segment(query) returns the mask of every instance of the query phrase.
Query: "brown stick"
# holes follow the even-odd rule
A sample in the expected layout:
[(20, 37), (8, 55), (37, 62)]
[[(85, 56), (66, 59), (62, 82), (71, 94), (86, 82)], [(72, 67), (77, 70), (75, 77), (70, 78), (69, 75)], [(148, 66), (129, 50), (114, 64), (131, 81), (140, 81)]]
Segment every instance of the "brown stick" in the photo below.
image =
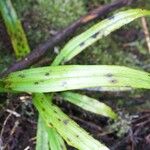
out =
[(118, 0), (110, 4), (104, 5), (103, 7), (101, 6), (94, 10), (90, 12), (86, 15), (82, 17), (78, 20), (76, 21), (72, 24), (60, 32), (56, 34), (53, 38), (50, 38), (45, 42), (41, 44), (36, 48), (28, 55), (23, 59), (15, 63), (11, 66), (4, 72), (0, 75), (1, 76), (7, 75), (10, 73), (15, 71), (24, 69), (32, 65), (42, 58), (48, 50), (48, 49), (52, 49), (55, 46), (61, 42), (65, 40), (69, 37), (71, 37), (78, 28), (83, 26), (92, 21), (98, 19), (103, 16), (116, 9), (120, 8), (124, 6), (129, 5), (134, 1), (137, 1), (135, 0)]
[(145, 34), (145, 38), (146, 40), (149, 53), (150, 55), (150, 34), (148, 28), (147, 22), (145, 17), (142, 17), (141, 20), (143, 28), (144, 34)]

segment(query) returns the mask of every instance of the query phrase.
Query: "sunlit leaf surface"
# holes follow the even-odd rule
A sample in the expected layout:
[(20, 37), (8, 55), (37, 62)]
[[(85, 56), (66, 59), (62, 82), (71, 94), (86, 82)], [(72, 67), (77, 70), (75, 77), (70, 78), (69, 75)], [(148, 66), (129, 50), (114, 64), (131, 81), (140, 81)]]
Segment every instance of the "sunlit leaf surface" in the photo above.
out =
[(115, 114), (111, 108), (105, 104), (93, 98), (89, 97), (88, 96), (75, 93), (71, 92), (64, 92), (60, 95), (62, 96), (64, 100), (68, 101), (82, 108), (83, 109), (93, 113), (101, 115), (112, 118), (112, 119), (116, 119), (117, 115), (118, 114)]
[(70, 60), (86, 48), (91, 45), (98, 40), (108, 35), (112, 32), (118, 29), (124, 25), (129, 23), (135, 19), (140, 17), (150, 15), (150, 11), (141, 9), (129, 9), (131, 10), (124, 11), (117, 13), (113, 16), (109, 17), (109, 18), (102, 21), (93, 26), (89, 29), (78, 36), (69, 41), (57, 56), (53, 63), (53, 64), (57, 64), (69, 61)]
[(58, 66), (44, 67), (32, 69), (28, 69), (23, 71), (19, 71), (11, 74), (6, 78), (5, 78), (3, 82), (3, 86), (7, 89), (14, 91), (35, 92), (50, 92), (63, 91), (76, 89), (80, 89), (94, 87), (102, 88), (103, 86), (106, 87), (122, 87), (137, 88), (150, 89), (150, 77), (149, 73), (125, 67), (118, 66), (98, 65), (69, 65), (67, 66)]
[(108, 150), (108, 148), (93, 138), (85, 131), (81, 128), (71, 119), (66, 115), (56, 106), (50, 103), (47, 98), (44, 94), (35, 94), (33, 97), (33, 102), (34, 104), (37, 108), (40, 114), (50, 128), (52, 127), (56, 128), (57, 132), (63, 137), (68, 144), (80, 150)]

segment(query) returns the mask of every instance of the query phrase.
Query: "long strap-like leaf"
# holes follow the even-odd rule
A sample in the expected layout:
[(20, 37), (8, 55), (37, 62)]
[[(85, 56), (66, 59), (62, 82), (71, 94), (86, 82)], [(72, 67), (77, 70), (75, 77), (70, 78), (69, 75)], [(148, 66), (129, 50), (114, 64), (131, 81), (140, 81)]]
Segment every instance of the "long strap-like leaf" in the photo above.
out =
[(51, 104), (44, 94), (35, 94), (33, 98), (33, 101), (35, 105), (40, 113), (41, 117), (42, 116), (46, 122), (48, 126), (56, 128), (60, 135), (62, 135), (66, 142), (70, 145), (80, 150), (108, 150), (108, 148), (90, 136), (86, 131), (81, 128), (73, 121), (66, 115), (56, 106)]
[(8, 33), (11, 39), (12, 44), (17, 58), (19, 58), (23, 57), (29, 53), (30, 51), (30, 50), (25, 33), (24, 32), (22, 25), (16, 14), (15, 10), (12, 5), (10, 0), (0, 0), (0, 11), (3, 17), (5, 24), (7, 28)]
[(109, 106), (93, 98), (87, 96), (72, 92), (62, 92), (61, 95), (64, 100), (69, 102), (85, 110), (96, 114), (101, 115), (108, 117), (112, 119), (116, 119), (117, 117), (117, 116)]
[(11, 89), (12, 91), (33, 92), (50, 92), (63, 91), (76, 89), (80, 89), (92, 87), (97, 87), (101, 88), (106, 87), (116, 87), (137, 88), (150, 89), (150, 74), (146, 72), (133, 69), (125, 67), (118, 66), (98, 65), (69, 65), (67, 66), (58, 66), (44, 67), (32, 69), (28, 69), (23, 71), (19, 71), (11, 74), (5, 79), (4, 78), (3, 85), (4, 85), (6, 89)]
[(118, 13), (111, 17), (100, 22), (93, 26), (89, 29), (78, 36), (74, 38), (68, 43), (65, 46), (61, 51), (59, 55), (58, 54), (55, 60), (54, 60), (53, 64), (57, 64), (69, 61), (70, 60), (86, 48), (91, 45), (95, 42), (100, 39), (123, 26), (124, 25), (129, 23), (137, 18), (144, 16), (150, 15), (150, 11), (141, 9), (130, 9), (132, 10), (123, 11)]
[[(0, 11), (3, 17), (5, 24), (7, 28), (8, 33), (11, 39), (12, 44), (17, 58), (25, 57), (30, 51), (30, 50), (26, 36), (21, 23), (10, 0), (0, 0)], [(36, 150), (40, 150), (42, 149), (47, 150), (51, 149), (52, 150), (66, 150), (62, 137), (57, 133), (57, 131), (51, 128), (48, 128), (43, 121), (43, 119), (39, 116), (37, 131), (37, 134), (36, 139), (37, 137), (36, 146)], [(3, 84), (0, 80), (0, 91), (3, 92), (13, 92), (9, 90), (4, 88), (3, 89)]]

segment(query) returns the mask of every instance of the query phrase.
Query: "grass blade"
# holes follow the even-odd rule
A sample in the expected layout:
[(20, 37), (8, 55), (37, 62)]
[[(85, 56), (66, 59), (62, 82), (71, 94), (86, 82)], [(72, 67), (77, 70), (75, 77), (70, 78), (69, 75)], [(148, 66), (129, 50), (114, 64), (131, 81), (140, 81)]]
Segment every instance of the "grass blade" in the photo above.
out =
[[(36, 149), (37, 150), (66, 150), (66, 148), (64, 142), (62, 138), (57, 132), (54, 128), (47, 127), (44, 120), (43, 120), (41, 116), (40, 115), (38, 121), (37, 134)], [(36, 98), (35, 102), (36, 104), (38, 100)]]
[(36, 150), (50, 150), (49, 146), (48, 142), (49, 144), (48, 138), (48, 134), (45, 126), (45, 122), (42, 121), (44, 120), (40, 117), (39, 116), (37, 129), (36, 144)]
[(98, 100), (88, 97), (88, 96), (75, 93), (71, 92), (65, 92), (61, 93), (61, 95), (62, 96), (64, 100), (68, 101), (82, 108), (83, 109), (91, 112), (94, 113), (108, 117), (113, 118), (111, 119), (115, 119), (117, 118), (117, 114), (113, 112), (113, 111), (110, 107), (103, 103), (98, 101)]
[(21, 58), (23, 57), (30, 52), (30, 49), (28, 45), (27, 39), (25, 34), (21, 23), (16, 14), (15, 9), (14, 9), (12, 4), (10, 0), (0, 0), (0, 11), (4, 20), (5, 24), (7, 28), (8, 33), (11, 39), (12, 45), (14, 50), (17, 57), (17, 58)]
[(63, 137), (68, 144), (80, 150), (108, 150), (108, 148), (94, 139), (85, 131), (81, 128), (73, 121), (66, 115), (56, 106), (50, 103), (44, 94), (38, 94), (38, 93), (33, 96), (33, 102), (43, 119), (46, 121), (47, 125), (47, 126), (51, 127), (54, 126), (59, 134)]
[(54, 59), (53, 65), (57, 65), (57, 64), (66, 62), (70, 60), (86, 48), (91, 45), (95, 42), (103, 37), (108, 35), (112, 32), (118, 29), (124, 25), (129, 23), (135, 19), (143, 16), (150, 15), (150, 11), (141, 9), (133, 9), (125, 11), (124, 11), (117, 13), (113, 16), (98, 23), (89, 29), (78, 36), (69, 41), (61, 51), (59, 55), (58, 54), (55, 60)]
[(59, 66), (43, 67), (32, 69), (28, 69), (23, 71), (19, 71), (11, 74), (6, 78), (4, 79), (3, 83), (6, 89), (12, 90), (13, 91), (34, 92), (48, 92), (63, 91), (77, 89), (81, 89), (95, 87), (100, 87), (98, 88), (107, 87), (124, 87), (137, 88), (150, 89), (150, 74), (146, 72), (133, 69), (126, 67), (117, 66), (99, 65), (70, 65), (66, 66)]
[(50, 149), (53, 150), (67, 150), (63, 139), (62, 138), (59, 134), (54, 127), (49, 128), (51, 127), (47, 127), (47, 132), (49, 136)]

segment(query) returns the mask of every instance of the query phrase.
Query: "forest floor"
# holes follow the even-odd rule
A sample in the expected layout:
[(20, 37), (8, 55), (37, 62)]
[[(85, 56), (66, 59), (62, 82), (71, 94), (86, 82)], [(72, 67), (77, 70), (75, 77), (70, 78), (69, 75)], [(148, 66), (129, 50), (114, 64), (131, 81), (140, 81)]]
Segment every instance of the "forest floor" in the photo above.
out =
[[(150, 150), (150, 92), (147, 90), (130, 90), (132, 91), (120, 92), (106, 92), (80, 91), (78, 92), (83, 93), (95, 98), (107, 104), (120, 114), (121, 118), (120, 123), (111, 122), (106, 118), (86, 112), (71, 104), (60, 100), (56, 96), (55, 103), (67, 114), (94, 137), (104, 143), (113, 150)], [(50, 1), (47, 5), (47, 1), (43, 2), (39, 0), (12, 0), (18, 15), (22, 22), (28, 38), (31, 48), (35, 48), (39, 44), (50, 36), (52, 36), (78, 18), (97, 6), (109, 3), (112, 0), (90, 0), (92, 1), (84, 0), (82, 1), (78, 0), (63, 2), (61, 2), (66, 0), (57, 0), (57, 2)], [(106, 38), (102, 39), (72, 60), (67, 64), (94, 64), (117, 65), (121, 65), (143, 70), (150, 72), (150, 65), (149, 52), (145, 38), (141, 19), (139, 19), (114, 32)], [(34, 149), (36, 140), (37, 117), (37, 112), (32, 104), (31, 96), (24, 94), (17, 95), (13, 94), (0, 94), (0, 148), (2, 144), (6, 150), (13, 150)], [(2, 19), (0, 16), (0, 35), (1, 39), (0, 44), (0, 72), (6, 69), (15, 59), (9, 37), (8, 36)], [(65, 42), (49, 51), (46, 57), (41, 61), (50, 63), (56, 55), (56, 51), (59, 51), (61, 47), (65, 44)], [(131, 8), (145, 8), (150, 9), (150, 5), (149, 0), (140, 1), (128, 7), (123, 8), (120, 10), (125, 10)], [(77, 34), (85, 30), (96, 22), (94, 22), (89, 25), (79, 30)], [(146, 18), (149, 30), (150, 32), (150, 19)], [(74, 149), (68, 146), (68, 150), (72, 150)]]

